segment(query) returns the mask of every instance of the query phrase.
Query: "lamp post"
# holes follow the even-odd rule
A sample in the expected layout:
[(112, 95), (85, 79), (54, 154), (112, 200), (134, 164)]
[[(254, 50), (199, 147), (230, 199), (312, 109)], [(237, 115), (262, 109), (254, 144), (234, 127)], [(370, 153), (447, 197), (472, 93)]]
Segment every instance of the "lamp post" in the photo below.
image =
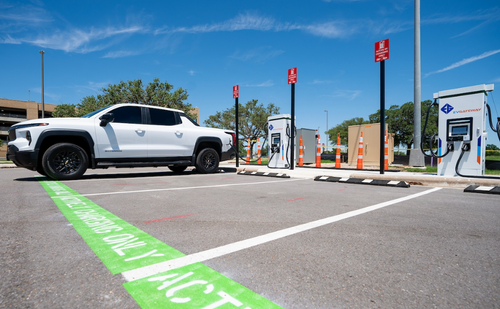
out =
[(328, 128), (328, 110), (324, 110), (326, 113), (326, 129), (325, 134), (326, 146), (327, 152), (328, 150), (328, 132), (327, 134)]
[(38, 52), (41, 54), (41, 83), (42, 103), (42, 114), (41, 118), (44, 118), (44, 64), (43, 59), (44, 51), (42, 50)]

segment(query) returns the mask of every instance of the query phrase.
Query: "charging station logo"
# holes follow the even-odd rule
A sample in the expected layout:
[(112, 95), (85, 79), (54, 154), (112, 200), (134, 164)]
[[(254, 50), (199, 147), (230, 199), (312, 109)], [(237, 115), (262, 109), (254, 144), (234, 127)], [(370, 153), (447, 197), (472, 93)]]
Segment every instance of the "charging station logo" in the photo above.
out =
[(451, 112), (454, 108), (450, 105), (449, 104), (445, 104), (441, 109), (445, 114), (447, 114)]
[(269, 127), (269, 130), (272, 131), (274, 127), (273, 127), (272, 123)]

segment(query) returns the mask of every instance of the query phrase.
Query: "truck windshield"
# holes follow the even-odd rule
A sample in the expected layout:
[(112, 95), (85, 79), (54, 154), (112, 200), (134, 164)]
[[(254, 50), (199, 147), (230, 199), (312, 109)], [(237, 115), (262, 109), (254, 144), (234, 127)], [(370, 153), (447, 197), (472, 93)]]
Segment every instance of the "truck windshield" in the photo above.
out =
[(102, 111), (103, 110), (108, 108), (110, 106), (105, 106), (107, 107), (102, 108), (87, 114), (81, 117), (82, 118), (89, 118)]

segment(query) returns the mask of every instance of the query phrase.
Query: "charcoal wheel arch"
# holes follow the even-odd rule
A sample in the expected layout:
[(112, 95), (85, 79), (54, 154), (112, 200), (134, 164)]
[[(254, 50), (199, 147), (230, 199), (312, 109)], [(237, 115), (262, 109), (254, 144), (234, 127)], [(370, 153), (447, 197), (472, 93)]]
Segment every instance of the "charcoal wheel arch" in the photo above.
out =
[(92, 168), (96, 168), (94, 148), (95, 143), (92, 137), (88, 131), (82, 130), (75, 130), (67, 129), (63, 130), (59, 129), (49, 129), (42, 132), (38, 138), (35, 145), (35, 151), (38, 157), (37, 168), (38, 170), (38, 165), (42, 165), (42, 159), (46, 150), (55, 144), (64, 142), (71, 143), (75, 144), (84, 149), (88, 156), (89, 164)]

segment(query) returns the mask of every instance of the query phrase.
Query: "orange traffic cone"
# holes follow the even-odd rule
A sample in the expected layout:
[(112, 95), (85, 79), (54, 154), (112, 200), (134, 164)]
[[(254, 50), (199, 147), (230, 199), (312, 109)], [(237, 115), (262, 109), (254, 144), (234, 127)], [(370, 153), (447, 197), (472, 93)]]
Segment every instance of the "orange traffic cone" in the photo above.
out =
[(299, 157), (298, 166), (303, 166), (303, 142), (302, 135), (300, 135), (299, 153)]
[(318, 132), (317, 137), (317, 150), (316, 163), (316, 167), (321, 167), (321, 148), (320, 139), (320, 135)]
[(247, 149), (246, 164), (250, 164), (250, 139), (248, 139)]
[(337, 133), (337, 144), (336, 157), (335, 168), (341, 168), (341, 158), (340, 141), (340, 133)]
[(363, 169), (363, 133), (362, 131), (360, 137), (359, 141), (358, 152), (357, 169)]
[(257, 151), (258, 159), (257, 164), (260, 164), (258, 165), (262, 164), (261, 159), (261, 151), (260, 138), (258, 138), (258, 153)]
[(387, 130), (385, 130), (385, 141), (384, 158), (384, 170), (388, 170), (389, 169), (388, 164), (388, 141)]

